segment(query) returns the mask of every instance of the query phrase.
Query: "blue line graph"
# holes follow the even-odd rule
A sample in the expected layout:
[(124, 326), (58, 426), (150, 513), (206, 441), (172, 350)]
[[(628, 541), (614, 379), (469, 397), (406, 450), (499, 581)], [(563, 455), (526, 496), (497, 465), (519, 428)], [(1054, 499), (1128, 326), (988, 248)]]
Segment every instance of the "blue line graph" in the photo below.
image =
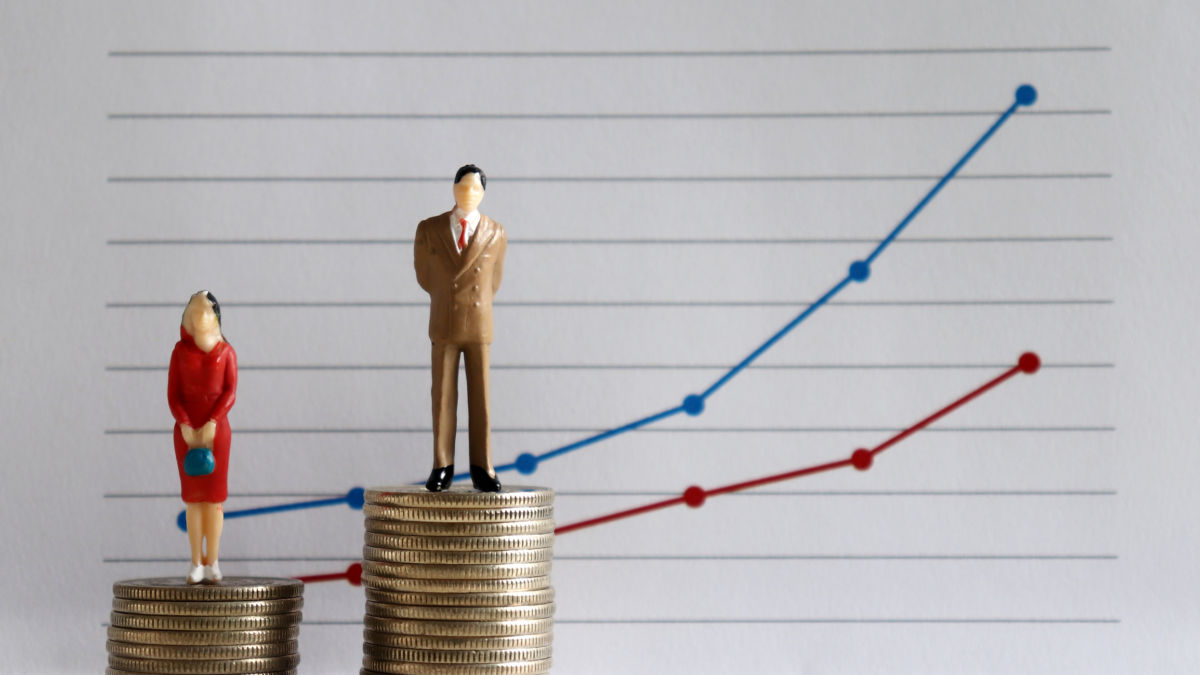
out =
[[(924, 208), (994, 134), (1019, 108), (1033, 105), (1037, 98), (1036, 88), (1024, 83), (1016, 89), (1013, 102), (886, 236), (865, 259), (851, 263), (845, 276), (823, 295), (722, 375), (700, 394), (689, 394), (679, 405), (538, 454), (527, 452), (520, 454), (513, 462), (493, 467), (497, 473), (515, 470), (526, 475), (534, 473), (542, 461), (555, 458), (622, 434), (636, 430), (682, 413), (695, 417), (703, 413), (708, 398), (745, 369), (764, 353), (852, 283), (863, 283), (870, 277), (870, 266), (895, 240)], [(355, 487), (342, 496), (225, 512), (225, 518), (247, 517), (279, 512), (345, 504), (355, 510), (363, 507), (363, 488)], [(180, 529), (186, 529), (185, 512), (181, 511), (176, 521)], [(469, 471), (454, 475), (454, 481), (468, 478)]]

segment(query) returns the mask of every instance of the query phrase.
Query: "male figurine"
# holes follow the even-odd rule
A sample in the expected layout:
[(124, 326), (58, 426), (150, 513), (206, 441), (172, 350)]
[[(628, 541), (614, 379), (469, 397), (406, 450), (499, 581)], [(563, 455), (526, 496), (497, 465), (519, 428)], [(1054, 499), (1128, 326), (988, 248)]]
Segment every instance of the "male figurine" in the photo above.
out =
[(429, 334), (432, 344), (432, 399), (434, 442), (434, 466), (426, 484), (428, 491), (445, 491), (453, 479), (456, 424), (459, 354), (465, 357), (469, 418), (470, 474), (476, 490), (498, 492), (501, 486), (492, 467), (489, 410), (489, 346), (493, 337), (492, 300), (500, 284), (507, 237), (502, 226), (476, 210), (486, 191), (486, 174), (478, 167), (469, 163), (456, 171), (453, 188), (455, 209), (419, 222), (415, 237), (414, 260), (418, 283), (430, 296)]

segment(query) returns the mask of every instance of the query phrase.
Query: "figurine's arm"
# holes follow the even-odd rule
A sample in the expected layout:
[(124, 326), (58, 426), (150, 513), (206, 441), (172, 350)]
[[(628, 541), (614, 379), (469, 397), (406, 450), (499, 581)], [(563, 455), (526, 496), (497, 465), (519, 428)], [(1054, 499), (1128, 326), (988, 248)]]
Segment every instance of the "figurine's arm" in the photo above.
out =
[(209, 421), (217, 421), (226, 417), (235, 402), (237, 382), (237, 371), (236, 354), (231, 346), (226, 343), (226, 348), (228, 352), (225, 365), (224, 382), (222, 392), (215, 402)]
[(211, 448), (215, 437), (217, 422), (226, 417), (234, 402), (236, 394), (237, 377), (236, 354), (231, 346), (226, 346), (229, 352), (225, 367), (223, 391), (215, 403), (209, 420), (197, 430), (198, 445)]
[(504, 257), (505, 257), (507, 239), (505, 234), (502, 230), (497, 240), (497, 249), (493, 271), (492, 280), (492, 291), (494, 295), (497, 292), (501, 284), (502, 278)]
[(428, 252), (430, 243), (429, 240), (428, 228), (419, 225), (416, 234), (414, 241), (414, 263), (417, 279), (420, 286), (426, 291), (430, 292), (430, 257)]
[(175, 420), (185, 427), (191, 428), (191, 421), (182, 403), (180, 391), (181, 386), (180, 381), (178, 349), (178, 345), (172, 354), (169, 366), (167, 394), (168, 405)]

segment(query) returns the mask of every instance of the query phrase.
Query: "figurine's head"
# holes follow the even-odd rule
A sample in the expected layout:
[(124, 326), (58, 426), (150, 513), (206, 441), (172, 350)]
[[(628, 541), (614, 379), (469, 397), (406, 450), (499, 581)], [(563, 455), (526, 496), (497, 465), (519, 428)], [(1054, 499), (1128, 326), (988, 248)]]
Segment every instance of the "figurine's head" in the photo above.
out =
[(455, 176), (453, 190), (456, 206), (464, 212), (469, 213), (477, 209), (484, 196), (487, 181), (486, 176), (482, 169), (472, 164), (467, 164), (458, 169)]
[(211, 292), (203, 290), (192, 295), (187, 306), (184, 311), (181, 324), (188, 334), (195, 336), (214, 333), (219, 336), (221, 332), (221, 319), (219, 302)]

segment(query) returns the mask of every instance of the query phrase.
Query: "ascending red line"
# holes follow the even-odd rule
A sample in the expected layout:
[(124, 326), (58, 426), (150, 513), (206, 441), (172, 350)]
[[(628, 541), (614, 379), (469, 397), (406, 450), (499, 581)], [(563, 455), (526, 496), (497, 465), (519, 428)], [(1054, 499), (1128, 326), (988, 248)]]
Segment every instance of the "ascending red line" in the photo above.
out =
[[(702, 506), (709, 497), (737, 492), (769, 484), (850, 466), (863, 470), (870, 469), (875, 456), (1021, 372), (1031, 374), (1040, 368), (1040, 359), (1035, 353), (1027, 352), (1020, 357), (1016, 365), (871, 449), (860, 448), (854, 451), (849, 458), (722, 486), (707, 490), (697, 486), (688, 487), (680, 496), (561, 526), (554, 531), (556, 535), (610, 522), (681, 504), (696, 508)], [(307, 583), (337, 580), (345, 580), (354, 585), (361, 585), (362, 566), (357, 562), (351, 564), (344, 572), (295, 577)]]
[(561, 526), (554, 531), (557, 535), (638, 515), (681, 504), (686, 504), (694, 508), (702, 506), (708, 497), (737, 492), (764, 485), (850, 466), (863, 470), (870, 468), (875, 455), (880, 453), (1019, 373), (1035, 373), (1040, 366), (1040, 360), (1036, 354), (1029, 352), (1022, 355), (1015, 366), (911, 426), (894, 435), (873, 449), (856, 449), (849, 458), (772, 475), (706, 490), (698, 486), (688, 487), (680, 496)]

